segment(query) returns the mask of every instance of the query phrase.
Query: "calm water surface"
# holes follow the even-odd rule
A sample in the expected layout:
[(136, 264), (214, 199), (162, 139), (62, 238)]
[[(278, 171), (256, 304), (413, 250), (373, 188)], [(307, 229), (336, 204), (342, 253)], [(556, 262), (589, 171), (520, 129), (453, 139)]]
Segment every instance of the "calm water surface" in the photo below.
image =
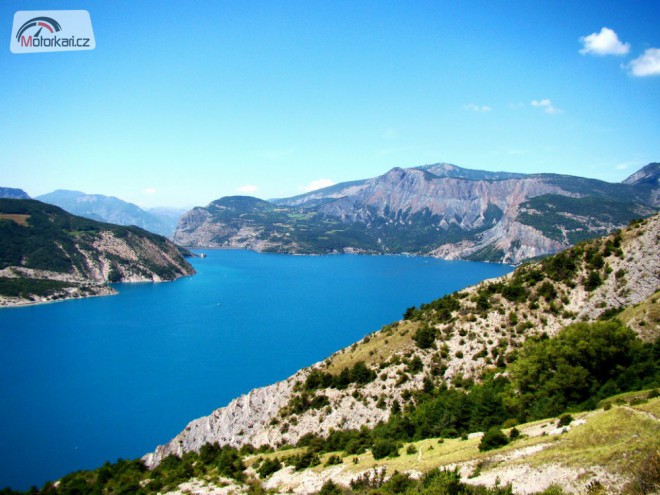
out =
[(138, 457), (174, 436), (191, 420), (207, 414), (252, 388), (273, 383), (349, 344), (401, 316), (405, 309), (482, 280), (508, 273), (512, 267), (494, 264), (443, 261), (426, 258), (340, 255), (321, 257), (259, 254), (245, 251), (208, 251), (208, 258), (191, 260), (199, 274), (168, 284), (118, 284), (119, 295), (0, 311), (0, 485), (23, 489), (57, 478), (73, 470), (95, 468), (107, 460)]

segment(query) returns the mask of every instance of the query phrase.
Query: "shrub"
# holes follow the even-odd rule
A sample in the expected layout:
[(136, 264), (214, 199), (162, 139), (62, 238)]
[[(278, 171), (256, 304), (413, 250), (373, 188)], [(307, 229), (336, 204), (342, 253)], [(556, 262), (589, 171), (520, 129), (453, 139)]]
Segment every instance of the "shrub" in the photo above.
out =
[(372, 454), (375, 460), (377, 460), (386, 457), (396, 457), (399, 455), (398, 450), (398, 446), (396, 442), (392, 440), (386, 439), (377, 439), (374, 443), (372, 447)]
[(415, 333), (413, 338), (419, 348), (424, 349), (430, 348), (434, 346), (435, 342), (436, 334), (436, 329), (428, 325), (424, 325), (419, 327)]
[(325, 464), (327, 466), (342, 464), (343, 462), (342, 458), (340, 456), (336, 455), (330, 455)]
[(584, 283), (585, 290), (590, 291), (594, 290), (602, 284), (602, 279), (597, 271), (591, 271), (588, 276)]
[(261, 478), (264, 479), (281, 469), (281, 462), (277, 459), (269, 459), (264, 460), (257, 470), (258, 473)]
[(559, 419), (557, 425), (558, 427), (567, 426), (572, 422), (574, 418), (569, 414), (563, 414)]
[(493, 427), (487, 431), (481, 439), (479, 446), (479, 451), (485, 451), (495, 449), (503, 446), (509, 443), (509, 439), (507, 437), (499, 428)]
[(327, 480), (319, 492), (318, 491), (319, 495), (341, 495), (343, 492), (340, 487), (331, 480)]

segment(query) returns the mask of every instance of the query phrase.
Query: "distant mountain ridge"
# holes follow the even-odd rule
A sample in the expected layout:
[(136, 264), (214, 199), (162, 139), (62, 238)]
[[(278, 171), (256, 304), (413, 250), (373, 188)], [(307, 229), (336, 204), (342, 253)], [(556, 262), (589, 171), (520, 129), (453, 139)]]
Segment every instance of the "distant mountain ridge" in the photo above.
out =
[(453, 259), (467, 259), (514, 263), (561, 250), (579, 241), (605, 234), (624, 225), (632, 219), (653, 214), (660, 206), (657, 164), (650, 164), (622, 183), (615, 184), (593, 179), (553, 174), (523, 174), (470, 170), (445, 163), (403, 169), (395, 168), (375, 178), (343, 183), (294, 197), (267, 201), (238, 196), (221, 198), (204, 207), (197, 207), (182, 216), (173, 238), (179, 244), (197, 247), (228, 247), (291, 253), (411, 253)]
[(15, 199), (30, 199), (30, 196), (26, 192), (21, 189), (16, 188), (0, 187), (0, 198)]
[(166, 238), (133, 226), (129, 227), (114, 225), (72, 215), (61, 208), (34, 200), (0, 199), (0, 307), (114, 293), (108, 282), (166, 281), (193, 274), (195, 269), (182, 257), (184, 253)]
[(171, 213), (162, 213), (157, 209), (146, 211), (138, 206), (115, 197), (98, 194), (88, 194), (79, 191), (65, 190), (58, 190), (38, 196), (34, 199), (58, 206), (70, 213), (94, 220), (122, 225), (134, 225), (154, 233), (167, 236), (172, 236), (178, 218), (173, 219)]

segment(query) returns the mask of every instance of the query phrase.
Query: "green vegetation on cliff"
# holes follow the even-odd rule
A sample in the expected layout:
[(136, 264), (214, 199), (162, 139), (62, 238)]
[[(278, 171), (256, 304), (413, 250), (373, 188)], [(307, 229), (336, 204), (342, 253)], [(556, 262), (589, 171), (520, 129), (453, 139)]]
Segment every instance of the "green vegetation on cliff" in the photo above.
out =
[(74, 293), (78, 296), (87, 295), (90, 290), (88, 284), (101, 284), (105, 282), (119, 282), (127, 278), (172, 280), (180, 276), (194, 273), (193, 269), (182, 257), (187, 253), (179, 251), (168, 239), (133, 226), (127, 227), (103, 223), (69, 214), (58, 207), (32, 200), (0, 199), (0, 270), (8, 269), (0, 282), (0, 296), (29, 300), (35, 297), (67, 297)]

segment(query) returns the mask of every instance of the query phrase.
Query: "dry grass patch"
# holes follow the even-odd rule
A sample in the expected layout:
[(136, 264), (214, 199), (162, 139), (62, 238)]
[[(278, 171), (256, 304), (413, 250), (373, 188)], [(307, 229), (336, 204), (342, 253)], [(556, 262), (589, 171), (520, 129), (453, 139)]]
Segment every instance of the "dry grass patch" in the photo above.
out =
[(31, 216), (27, 214), (8, 214), (0, 213), (0, 220), (8, 220), (13, 221), (17, 224), (26, 227), (28, 226), (28, 220)]
[(639, 334), (641, 338), (648, 341), (652, 341), (660, 335), (660, 291), (657, 292), (642, 302), (626, 309), (617, 316), (620, 321), (626, 325), (631, 327)]
[(654, 399), (650, 402), (641, 406), (648, 408), (644, 409), (637, 406), (614, 407), (606, 411), (601, 410), (590, 413), (585, 424), (573, 428), (550, 447), (533, 456), (533, 462), (537, 465), (548, 463), (556, 463), (578, 468), (589, 466), (601, 466), (612, 472), (624, 473), (632, 470), (651, 452), (657, 450), (660, 444), (660, 422), (633, 409), (646, 410), (649, 408), (655, 411), (659, 407), (660, 399)]
[(381, 330), (366, 337), (360, 342), (346, 348), (333, 356), (326, 370), (332, 374), (338, 374), (345, 368), (351, 368), (360, 360), (373, 367), (387, 360), (396, 353), (408, 350), (415, 346), (412, 338), (420, 323), (405, 320), (396, 324), (386, 326)]

